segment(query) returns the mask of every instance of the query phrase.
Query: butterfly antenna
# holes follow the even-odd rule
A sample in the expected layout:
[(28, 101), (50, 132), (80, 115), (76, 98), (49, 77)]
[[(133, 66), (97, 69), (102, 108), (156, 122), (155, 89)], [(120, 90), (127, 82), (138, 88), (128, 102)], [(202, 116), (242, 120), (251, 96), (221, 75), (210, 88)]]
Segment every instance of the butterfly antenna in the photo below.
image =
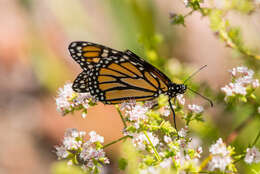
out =
[(184, 82), (183, 84), (185, 84), (185, 82), (186, 82), (192, 78), (194, 76), (200, 71), (206, 67), (208, 66), (206, 65), (203, 66), (190, 75)]
[(211, 106), (212, 108), (213, 106), (213, 102), (208, 98), (202, 95), (196, 91), (193, 90), (189, 88), (186, 89), (188, 89), (194, 93), (198, 95), (209, 102)]

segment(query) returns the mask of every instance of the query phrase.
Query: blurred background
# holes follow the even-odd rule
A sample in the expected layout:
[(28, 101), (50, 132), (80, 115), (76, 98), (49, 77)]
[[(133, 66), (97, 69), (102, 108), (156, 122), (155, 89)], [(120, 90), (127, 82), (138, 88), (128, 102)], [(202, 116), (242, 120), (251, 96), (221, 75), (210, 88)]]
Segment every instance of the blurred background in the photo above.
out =
[[(55, 98), (58, 88), (68, 82), (72, 82), (81, 70), (79, 66), (70, 56), (67, 47), (71, 41), (88, 41), (97, 43), (121, 50), (129, 49), (148, 60), (170, 76), (173, 81), (179, 81), (184, 79), (193, 71), (205, 64), (209, 66), (192, 79), (195, 87), (200, 83), (206, 83), (206, 87), (216, 91), (230, 81), (230, 76), (226, 70), (242, 64), (240, 57), (226, 47), (224, 43), (218, 40), (210, 29), (208, 20), (195, 13), (186, 19), (186, 27), (180, 26), (174, 26), (170, 24), (169, 16), (171, 12), (185, 13), (189, 11), (180, 0), (101, 0), (97, 1), (91, 0), (0, 0), (0, 19), (1, 23), (0, 32), (0, 174), (40, 174), (63, 173), (59, 168), (53, 146), (61, 142), (64, 132), (68, 128), (75, 128), (86, 131), (94, 130), (105, 137), (105, 143), (120, 137), (123, 126), (117, 113), (113, 106), (105, 106), (101, 103), (88, 111), (87, 117), (83, 120), (79, 114), (69, 115), (62, 117), (56, 110)], [(224, 136), (239, 124), (229, 112), (224, 113), (222, 104), (216, 103), (214, 109), (209, 109), (203, 129), (205, 132), (198, 131), (210, 144), (217, 136)], [(248, 17), (234, 16), (232, 21), (236, 24), (241, 25), (246, 43), (254, 48), (260, 47), (260, 15), (259, 11)], [(107, 169), (109, 173), (120, 173), (116, 168), (116, 160), (120, 154), (120, 144), (116, 144), (107, 149), (108, 156), (112, 159), (111, 169)], [(254, 136), (249, 133), (254, 132), (253, 128), (259, 128), (259, 121), (246, 131), (237, 141), (237, 145), (242, 142), (241, 147), (246, 146)], [(207, 103), (202, 100), (198, 100), (198, 104)], [(245, 118), (248, 114), (240, 118)], [(195, 130), (199, 128), (195, 126)]]

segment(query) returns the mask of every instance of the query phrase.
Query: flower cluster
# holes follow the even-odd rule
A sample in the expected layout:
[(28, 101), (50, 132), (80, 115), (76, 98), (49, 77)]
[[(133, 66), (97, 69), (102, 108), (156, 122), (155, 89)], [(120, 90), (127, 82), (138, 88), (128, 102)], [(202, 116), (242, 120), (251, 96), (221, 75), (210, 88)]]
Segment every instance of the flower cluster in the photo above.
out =
[(233, 150), (231, 147), (227, 147), (221, 138), (219, 138), (216, 143), (217, 144), (214, 144), (210, 147), (209, 152), (210, 152), (212, 157), (210, 163), (209, 161), (209, 166), (208, 166), (210, 171), (212, 171), (216, 169), (219, 169), (220, 171), (224, 171), (227, 169), (232, 169), (233, 167), (232, 160), (231, 156), (233, 152)]
[(188, 109), (192, 112), (196, 113), (197, 114), (201, 114), (204, 110), (205, 109), (201, 106), (197, 106), (199, 105), (191, 104), (193, 105), (188, 105)]
[(245, 159), (244, 159), (246, 163), (250, 164), (252, 163), (256, 163), (260, 162), (260, 154), (259, 150), (255, 147), (251, 147), (253, 148), (247, 148), (246, 153)]
[(231, 74), (232, 78), (232, 82), (231, 82), (227, 85), (221, 88), (221, 89), (225, 94), (226, 95), (225, 99), (226, 101), (231, 97), (233, 97), (237, 95), (242, 97), (252, 93), (255, 88), (259, 87), (259, 80), (253, 78), (254, 72), (253, 70), (246, 68), (248, 67), (240, 66), (242, 67), (237, 67), (230, 70), (229, 71)]
[(56, 99), (57, 110), (63, 115), (65, 115), (69, 113), (73, 113), (76, 110), (83, 110), (82, 113), (82, 117), (84, 118), (86, 117), (87, 109), (91, 106), (96, 104), (96, 100), (89, 94), (91, 93), (77, 93), (73, 91), (71, 82), (67, 84), (65, 84), (64, 87), (59, 89), (57, 98)]
[[(140, 164), (142, 167), (140, 173), (158, 173), (163, 169), (171, 169), (171, 166), (178, 166), (181, 170), (185, 170), (190, 171), (189, 167), (195, 165), (194, 161), (200, 158), (202, 151), (201, 147), (190, 148), (189, 143), (191, 142), (191, 138), (188, 137), (188, 127), (186, 126), (179, 131), (175, 130), (173, 126), (170, 122), (164, 119), (170, 115), (168, 103), (168, 98), (165, 96), (160, 96), (157, 103), (152, 102), (138, 103), (131, 101), (122, 104), (121, 108), (124, 112), (126, 117), (127, 126), (124, 130), (124, 134), (131, 137), (131, 141), (134, 146), (139, 152), (143, 157), (143, 159)], [(197, 114), (202, 114), (203, 108), (196, 105), (192, 105), (190, 112)], [(173, 108), (182, 108), (180, 105), (185, 104), (185, 100), (182, 95), (177, 98), (177, 105)]]
[(104, 142), (104, 138), (96, 133), (97, 132), (91, 131), (89, 134), (90, 138), (87, 142), (84, 138), (86, 134), (86, 132), (80, 131), (74, 128), (70, 129), (67, 129), (63, 141), (61, 145), (55, 147), (57, 156), (58, 156), (58, 159), (65, 159), (69, 160), (68, 164), (80, 165), (83, 169), (92, 173), (98, 173), (99, 169), (101, 168), (103, 164), (109, 164), (109, 160), (108, 159), (105, 155), (102, 144), (100, 144)]
[(204, 112), (204, 108), (201, 106), (193, 104), (189, 104), (188, 107), (188, 111), (189, 111), (188, 113), (183, 116), (185, 117), (183, 117), (186, 122), (186, 125), (189, 125), (190, 122), (194, 120), (199, 121), (203, 121), (202, 114)]

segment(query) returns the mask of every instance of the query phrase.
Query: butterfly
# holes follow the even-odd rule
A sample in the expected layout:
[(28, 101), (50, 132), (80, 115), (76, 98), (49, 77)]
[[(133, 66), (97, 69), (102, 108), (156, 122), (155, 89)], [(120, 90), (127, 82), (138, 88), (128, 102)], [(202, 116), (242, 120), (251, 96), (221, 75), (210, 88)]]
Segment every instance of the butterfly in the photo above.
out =
[(176, 129), (175, 113), (171, 103), (171, 98), (173, 98), (180, 94), (185, 93), (187, 86), (184, 84), (178, 84), (174, 83), (163, 73), (158, 69), (131, 51), (130, 50), (120, 51), (101, 45), (89, 42), (79, 41), (71, 43), (68, 48), (73, 59), (80, 65), (83, 70), (77, 77), (73, 83), (72, 87), (75, 92), (82, 93), (88, 92), (98, 100), (106, 104), (119, 104), (131, 99), (138, 101), (146, 101), (155, 99), (161, 94), (166, 94), (169, 98), (169, 104), (173, 114), (175, 127)]

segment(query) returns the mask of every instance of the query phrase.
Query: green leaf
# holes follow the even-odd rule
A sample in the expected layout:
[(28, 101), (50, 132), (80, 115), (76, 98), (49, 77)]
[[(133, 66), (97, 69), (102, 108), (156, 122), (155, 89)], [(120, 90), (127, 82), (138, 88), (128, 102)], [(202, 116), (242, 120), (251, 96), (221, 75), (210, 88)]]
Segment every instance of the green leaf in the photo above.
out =
[(171, 16), (171, 24), (176, 25), (181, 25), (185, 26), (185, 22), (184, 18), (185, 18), (183, 15), (179, 14), (180, 15), (175, 14)]
[(128, 164), (128, 161), (124, 158), (120, 158), (118, 161), (118, 166), (120, 170), (125, 170)]

